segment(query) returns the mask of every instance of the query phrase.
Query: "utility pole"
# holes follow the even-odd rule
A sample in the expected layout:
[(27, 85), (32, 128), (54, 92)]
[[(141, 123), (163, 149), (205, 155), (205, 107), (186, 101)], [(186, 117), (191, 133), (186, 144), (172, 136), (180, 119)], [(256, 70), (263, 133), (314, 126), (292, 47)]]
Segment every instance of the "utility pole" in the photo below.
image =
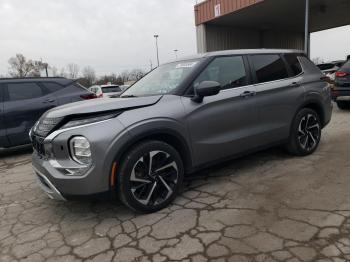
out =
[(159, 68), (159, 63), (160, 65), (159, 60), (159, 56), (158, 43), (158, 39), (159, 35), (154, 35), (154, 37), (156, 41), (156, 48), (157, 60), (157, 64)]
[(305, 46), (304, 47), (304, 52), (308, 55), (306, 56), (310, 57), (310, 39), (309, 26), (310, 8), (310, 2), (309, 0), (305, 0), (305, 31), (304, 42)]

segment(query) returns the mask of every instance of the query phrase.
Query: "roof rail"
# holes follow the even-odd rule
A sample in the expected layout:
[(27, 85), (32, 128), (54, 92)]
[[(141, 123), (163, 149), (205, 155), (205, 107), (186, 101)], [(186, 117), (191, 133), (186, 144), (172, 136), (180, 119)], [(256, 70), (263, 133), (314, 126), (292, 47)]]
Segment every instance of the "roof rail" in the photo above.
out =
[(17, 80), (38, 79), (42, 80), (49, 79), (68, 79), (64, 77), (14, 77), (10, 78), (12, 77), (8, 77), (6, 78), (0, 78), (0, 80)]

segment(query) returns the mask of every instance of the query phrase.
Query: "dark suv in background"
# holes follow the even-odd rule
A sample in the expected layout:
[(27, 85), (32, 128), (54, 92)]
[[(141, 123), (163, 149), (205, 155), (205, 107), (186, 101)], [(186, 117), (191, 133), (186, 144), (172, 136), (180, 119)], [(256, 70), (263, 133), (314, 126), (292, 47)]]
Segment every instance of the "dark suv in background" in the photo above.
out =
[(87, 195), (109, 191), (118, 194), (123, 203), (135, 210), (146, 212), (152, 212), (167, 206), (176, 196), (182, 183), (184, 175), (209, 165), (255, 151), (276, 145), (285, 145), (292, 154), (302, 156), (312, 154), (318, 147), (321, 137), (321, 132), (331, 119), (332, 108), (330, 86), (319, 69), (301, 51), (271, 50), (234, 50), (202, 54), (163, 65), (154, 70), (123, 92), (120, 98), (112, 99), (101, 99), (59, 107), (46, 112), (33, 128), (31, 134), (35, 151), (33, 155), (33, 165), (42, 189), (52, 198), (63, 200), (75, 195)]
[(60, 105), (83, 100), (95, 98), (97, 96), (90, 92), (82, 86), (72, 80), (61, 78), (25, 78), (21, 79), (17, 78), (0, 79), (0, 149), (8, 148), (28, 144), (30, 144), (29, 131), (42, 114), (48, 110)]
[(349, 60), (336, 72), (335, 77), (335, 86), (332, 93), (333, 99), (334, 100), (335, 100), (337, 104), (340, 109), (350, 109), (350, 60)]

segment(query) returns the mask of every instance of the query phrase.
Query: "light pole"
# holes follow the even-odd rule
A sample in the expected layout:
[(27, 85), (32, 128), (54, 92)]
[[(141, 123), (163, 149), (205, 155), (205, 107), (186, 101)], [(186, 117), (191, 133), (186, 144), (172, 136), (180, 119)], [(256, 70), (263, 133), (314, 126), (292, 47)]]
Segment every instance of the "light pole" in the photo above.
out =
[(304, 50), (308, 57), (310, 57), (310, 37), (309, 26), (310, 8), (310, 4), (309, 0), (305, 0), (305, 32), (304, 41), (305, 47), (304, 45)]
[(158, 39), (159, 35), (154, 35), (154, 37), (156, 41), (156, 48), (157, 60), (158, 68), (159, 66), (159, 56), (158, 43)]
[(176, 49), (174, 51), (176, 59), (178, 59), (178, 57), (177, 52), (180, 50)]

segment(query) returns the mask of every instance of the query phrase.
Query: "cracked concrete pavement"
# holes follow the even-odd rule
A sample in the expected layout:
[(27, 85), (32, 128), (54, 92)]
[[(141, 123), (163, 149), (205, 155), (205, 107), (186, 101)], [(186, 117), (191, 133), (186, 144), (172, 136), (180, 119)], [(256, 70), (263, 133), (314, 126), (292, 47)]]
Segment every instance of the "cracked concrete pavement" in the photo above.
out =
[(182, 193), (170, 207), (155, 214), (144, 215), (136, 214), (117, 203), (105, 200), (92, 200), (65, 202), (58, 202), (47, 198), (37, 185), (30, 163), (30, 154), (19, 154), (0, 157), (0, 261), (138, 261), (169, 261), (174, 260), (199, 261), (350, 261), (350, 111), (340, 111), (335, 108), (332, 122), (324, 131), (320, 148), (314, 155), (303, 158), (292, 157), (279, 149), (274, 149), (249, 156), (199, 172), (189, 177)]

